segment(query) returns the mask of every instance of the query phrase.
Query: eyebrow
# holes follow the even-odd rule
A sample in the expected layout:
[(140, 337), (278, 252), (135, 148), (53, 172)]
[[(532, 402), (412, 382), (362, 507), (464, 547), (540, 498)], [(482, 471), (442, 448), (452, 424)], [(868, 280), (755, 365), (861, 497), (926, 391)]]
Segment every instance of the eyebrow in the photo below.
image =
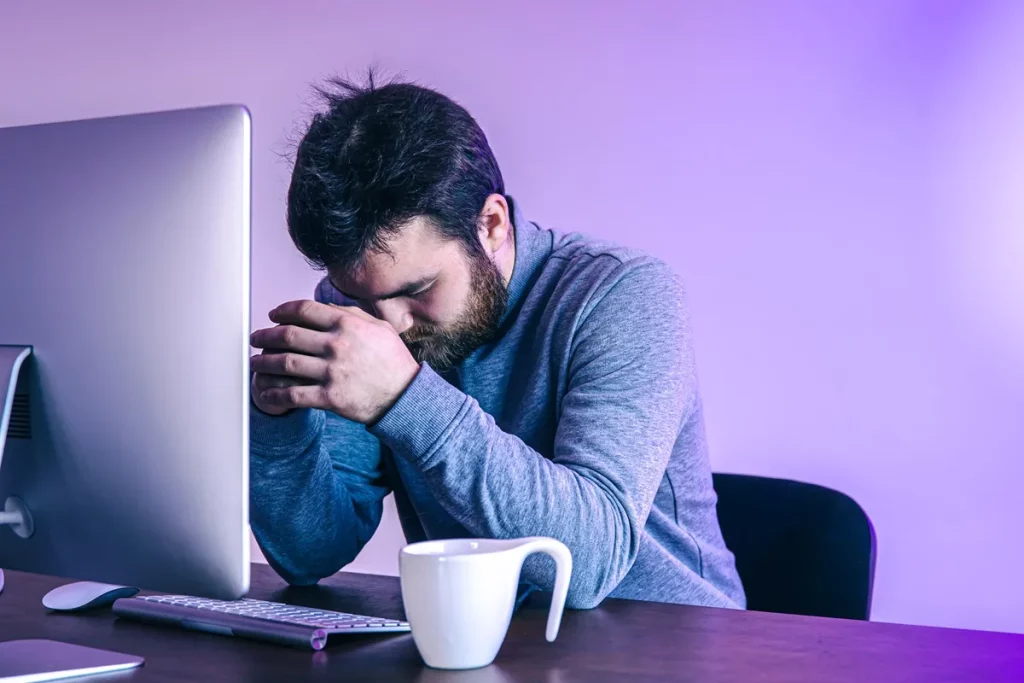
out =
[[(436, 281), (439, 275), (431, 275), (407, 284), (400, 289), (388, 294), (372, 298), (373, 301), (383, 301), (411, 295), (426, 287)], [(364, 299), (347, 294), (331, 282), (332, 286), (340, 293), (347, 298), (359, 301)]]

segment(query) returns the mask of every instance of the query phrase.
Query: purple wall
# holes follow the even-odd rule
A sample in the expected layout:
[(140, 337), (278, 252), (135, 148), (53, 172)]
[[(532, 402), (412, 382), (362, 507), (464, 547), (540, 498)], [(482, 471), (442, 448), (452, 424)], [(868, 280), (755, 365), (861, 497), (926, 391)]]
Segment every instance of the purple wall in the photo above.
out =
[[(281, 221), (289, 166), (277, 156), (305, 109), (308, 82), (332, 70), (360, 69), (373, 60), (444, 90), (466, 104), (487, 130), (513, 192), (537, 221), (647, 248), (672, 263), (688, 280), (715, 469), (793, 477), (836, 487), (858, 498), (875, 520), (880, 546), (875, 605), (876, 619), (1024, 632), (1024, 549), (1019, 530), (1024, 517), (1024, 92), (1024, 5), (1014, 2), (908, 0), (771, 2), (601, 3), (299, 2), (83, 3), (5, 2), (0, 27), (0, 126), (237, 100), (251, 106), (255, 120), (254, 321), (285, 298), (309, 296), (315, 277), (292, 250)], [(401, 536), (391, 514), (357, 566), (394, 573)]]

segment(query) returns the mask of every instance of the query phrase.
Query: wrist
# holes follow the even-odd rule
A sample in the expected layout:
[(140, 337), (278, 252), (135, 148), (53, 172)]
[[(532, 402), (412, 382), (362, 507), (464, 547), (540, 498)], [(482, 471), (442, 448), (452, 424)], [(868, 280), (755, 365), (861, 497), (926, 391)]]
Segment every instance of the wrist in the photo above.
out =
[(381, 403), (373, 413), (364, 423), (367, 427), (371, 427), (379, 422), (382, 417), (389, 412), (392, 408), (401, 398), (415, 380), (421, 369), (421, 364), (417, 363), (413, 359), (412, 363), (403, 374), (401, 382), (396, 383), (395, 388), (387, 399)]
[(396, 454), (418, 465), (423, 465), (429, 462), (438, 451), (437, 445), (443, 442), (444, 436), (475, 406), (479, 407), (473, 399), (438, 375), (428, 364), (424, 364), (414, 380), (396, 403), (374, 424), (367, 427), (369, 431)]

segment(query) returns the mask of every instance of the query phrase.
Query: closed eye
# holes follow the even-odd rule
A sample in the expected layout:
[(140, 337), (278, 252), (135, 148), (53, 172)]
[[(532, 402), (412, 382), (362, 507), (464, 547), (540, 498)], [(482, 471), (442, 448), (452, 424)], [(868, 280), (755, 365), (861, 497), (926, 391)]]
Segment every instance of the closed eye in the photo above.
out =
[(361, 303), (365, 302), (384, 301), (400, 298), (414, 298), (419, 297), (427, 293), (437, 281), (438, 277), (434, 276), (435, 277), (422, 279), (417, 282), (411, 283), (406, 287), (398, 291), (371, 299), (363, 299), (347, 294), (337, 287), (334, 287), (339, 293), (351, 300)]
[(428, 293), (432, 289), (433, 283), (421, 289), (411, 293), (408, 296), (411, 298), (418, 298)]

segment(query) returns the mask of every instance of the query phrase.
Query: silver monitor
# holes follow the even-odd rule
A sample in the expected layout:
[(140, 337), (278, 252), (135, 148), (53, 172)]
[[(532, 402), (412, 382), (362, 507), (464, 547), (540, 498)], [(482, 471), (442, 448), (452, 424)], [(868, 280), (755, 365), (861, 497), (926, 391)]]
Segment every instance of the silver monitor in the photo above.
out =
[(0, 129), (0, 536), (0, 567), (214, 598), (235, 599), (247, 593), (249, 580), (248, 487), (250, 180), (250, 117), (244, 106), (221, 106)]

